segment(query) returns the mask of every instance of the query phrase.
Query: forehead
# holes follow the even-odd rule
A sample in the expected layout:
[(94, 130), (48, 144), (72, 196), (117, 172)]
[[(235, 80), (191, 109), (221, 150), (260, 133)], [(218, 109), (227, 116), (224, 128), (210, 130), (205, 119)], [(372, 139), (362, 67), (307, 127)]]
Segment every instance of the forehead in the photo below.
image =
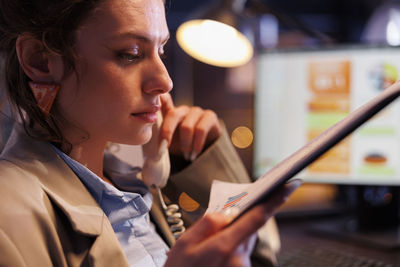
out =
[(95, 9), (89, 17), (78, 30), (78, 34), (83, 32), (102, 36), (104, 39), (111, 38), (118, 35), (122, 35), (128, 33), (134, 33), (138, 35), (146, 37), (150, 40), (159, 41), (164, 40), (169, 33), (166, 21), (163, 0), (105, 0)]

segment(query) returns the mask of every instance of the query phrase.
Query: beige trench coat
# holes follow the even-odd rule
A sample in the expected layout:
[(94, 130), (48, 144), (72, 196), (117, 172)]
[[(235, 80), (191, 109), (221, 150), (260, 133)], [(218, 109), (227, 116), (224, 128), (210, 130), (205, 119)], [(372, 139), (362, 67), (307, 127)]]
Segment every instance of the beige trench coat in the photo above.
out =
[[(106, 216), (79, 179), (57, 154), (48, 143), (37, 141), (27, 136), (20, 128), (16, 128), (9, 140), (0, 157), (0, 266), (129, 266), (117, 238)], [(179, 182), (185, 176), (196, 177), (196, 181), (201, 181), (205, 166), (210, 162), (207, 172), (225, 177), (243, 177), (245, 169), (237, 170), (237, 164), (220, 164), (221, 162), (233, 160), (225, 148), (228, 137), (224, 137), (219, 140), (192, 165), (176, 175), (176, 179), (172, 176), (171, 181)], [(155, 207), (151, 212), (168, 243), (173, 244), (172, 236), (159, 208)], [(264, 250), (273, 263), (273, 254), (268, 243), (268, 238), (264, 238)], [(207, 197), (194, 195), (193, 198), (203, 204)], [(212, 160), (216, 155), (220, 161)], [(209, 190), (207, 184), (203, 190)], [(274, 229), (271, 234), (276, 235)]]

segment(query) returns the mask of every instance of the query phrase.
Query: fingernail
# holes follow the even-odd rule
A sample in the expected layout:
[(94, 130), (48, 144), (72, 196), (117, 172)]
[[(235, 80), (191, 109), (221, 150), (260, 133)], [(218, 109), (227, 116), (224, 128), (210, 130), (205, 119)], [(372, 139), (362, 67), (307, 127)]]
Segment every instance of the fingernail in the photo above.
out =
[(294, 179), (287, 182), (288, 190), (286, 194), (288, 198), (297, 188), (298, 188), (302, 185), (303, 181), (300, 179)]
[(190, 161), (194, 162), (193, 161), (197, 158), (197, 153), (193, 151), (190, 155)]
[(294, 179), (293, 179), (287, 182), (287, 183), (290, 187), (295, 189), (301, 186), (303, 182), (303, 180), (298, 178)]
[(190, 159), (190, 152), (183, 152), (183, 157), (184, 155), (185, 160), (189, 161)]

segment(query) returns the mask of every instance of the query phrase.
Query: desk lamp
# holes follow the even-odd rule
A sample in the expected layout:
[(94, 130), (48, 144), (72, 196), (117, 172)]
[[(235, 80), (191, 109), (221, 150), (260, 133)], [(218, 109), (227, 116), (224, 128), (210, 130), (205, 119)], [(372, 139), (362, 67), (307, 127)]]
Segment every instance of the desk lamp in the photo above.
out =
[(194, 58), (202, 62), (219, 67), (235, 67), (246, 64), (253, 56), (253, 46), (243, 33), (238, 30), (242, 18), (241, 14), (244, 10), (245, 0), (221, 0), (204, 11), (202, 15), (197, 19), (189, 20), (178, 27), (176, 35), (178, 43), (185, 52)]
[(277, 12), (260, 0), (220, 0), (193, 17), (197, 18), (189, 20), (178, 27), (176, 35), (178, 43), (185, 52), (194, 58), (202, 62), (219, 67), (237, 67), (245, 64), (253, 57), (253, 46), (243, 33), (238, 30), (244, 21), (244, 15), (246, 11), (247, 19), (253, 17), (260, 15), (269, 14), (273, 16), (281, 23), (292, 29), (296, 29), (308, 36), (313, 38), (324, 44), (329, 44), (333, 42), (331, 38), (320, 32), (314, 30), (292, 16), (288, 16), (282, 12)]

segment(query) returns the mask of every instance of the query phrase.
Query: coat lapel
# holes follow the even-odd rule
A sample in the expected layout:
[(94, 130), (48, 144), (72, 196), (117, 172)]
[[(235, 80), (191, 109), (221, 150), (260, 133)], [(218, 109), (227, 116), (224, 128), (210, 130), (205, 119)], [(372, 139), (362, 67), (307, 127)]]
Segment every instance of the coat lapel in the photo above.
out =
[[(37, 177), (44, 190), (55, 205), (57, 205), (66, 216), (70, 222), (72, 229), (78, 233), (94, 237), (96, 237), (92, 247), (88, 248), (91, 265), (96, 266), (127, 266), (127, 262), (114, 231), (105, 214), (77, 176), (73, 172), (57, 154), (49, 143), (37, 141), (23, 133), (21, 127), (16, 127), (2, 153), (3, 158), (17, 165)], [(107, 259), (113, 259), (113, 265), (106, 265)]]
[(53, 149), (49, 143), (41, 142), (34, 140), (22, 133), (20, 128), (15, 128), (3, 152), (4, 158), (14, 163), (30, 173), (37, 177), (41, 184), (43, 189), (49, 196), (65, 214), (70, 221), (74, 230), (80, 233), (90, 235), (98, 235), (101, 233), (104, 213), (79, 179), (57, 154)]

